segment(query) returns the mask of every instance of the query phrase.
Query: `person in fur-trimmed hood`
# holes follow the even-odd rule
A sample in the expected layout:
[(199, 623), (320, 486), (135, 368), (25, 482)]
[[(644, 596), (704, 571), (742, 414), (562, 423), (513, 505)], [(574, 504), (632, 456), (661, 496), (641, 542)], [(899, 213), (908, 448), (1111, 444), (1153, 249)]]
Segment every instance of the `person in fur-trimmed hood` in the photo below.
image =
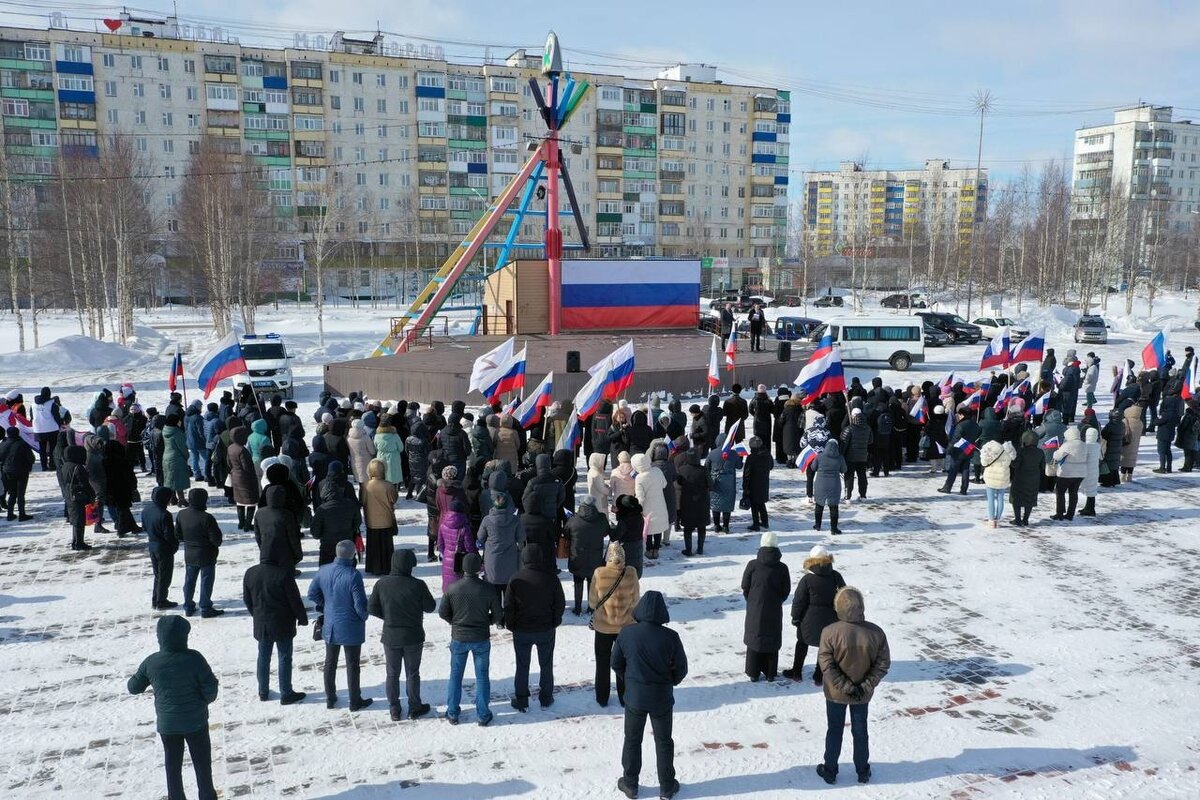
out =
[[(792, 668), (783, 670), (783, 676), (794, 681), (802, 681), (802, 671), (809, 648), (818, 648), (823, 629), (838, 619), (834, 609), (834, 601), (838, 591), (846, 585), (842, 575), (833, 568), (834, 556), (824, 546), (816, 545), (810, 551), (803, 564), (804, 573), (797, 587), (792, 604), (792, 624), (797, 628), (797, 644)], [(815, 685), (822, 685), (821, 666), (817, 663), (812, 676)]]

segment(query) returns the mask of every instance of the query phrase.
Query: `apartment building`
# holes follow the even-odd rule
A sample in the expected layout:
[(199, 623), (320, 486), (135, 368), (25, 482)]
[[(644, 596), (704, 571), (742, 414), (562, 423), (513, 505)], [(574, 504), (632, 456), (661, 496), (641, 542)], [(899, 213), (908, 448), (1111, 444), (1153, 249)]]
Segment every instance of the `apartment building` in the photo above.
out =
[(1175, 120), (1173, 107), (1144, 104), (1115, 111), (1112, 124), (1083, 127), (1075, 132), (1072, 183), (1072, 232), (1075, 245), (1086, 247), (1103, 240), (1114, 226), (1120, 226), (1110, 254), (1119, 261), (1146, 260), (1154, 244), (1197, 235), (1200, 215), (1200, 126), (1189, 120)]
[[(178, 208), (189, 159), (206, 136), (226, 153), (251, 155), (263, 171), (280, 230), (293, 241), (282, 257), (302, 258), (306, 220), (319, 213), (331, 182), (351, 208), (338, 234), (364, 242), (386, 259), (416, 241), (430, 261), (449, 252), (527, 158), (527, 145), (545, 134), (528, 82), (540, 77), (541, 55), (518, 50), (501, 63), (472, 65), (394, 53), (381, 36), (362, 41), (338, 34), (322, 49), (256, 47), (187, 37), (188, 28), (173, 20), (141, 20), (124, 13), (114, 33), (0, 27), (0, 86), (4, 147), (9, 175), (28, 181), (51, 181), (57, 153), (99, 156), (109, 135), (129, 136), (151, 166), (152, 201), (164, 221), (166, 239), (179, 230)], [(641, 256), (694, 254), (725, 258), (767, 258), (783, 252), (787, 218), (789, 95), (785, 90), (723, 83), (711, 65), (678, 65), (647, 81), (604, 74), (571, 73), (592, 87), (563, 133), (565, 157), (597, 255)], [(523, 225), (517, 241), (535, 244), (543, 238), (537, 217)], [(563, 218), (567, 241), (578, 239), (573, 221)]]
[(987, 201), (987, 169), (980, 170), (977, 192), (975, 168), (951, 168), (948, 161), (927, 160), (921, 170), (869, 170), (855, 162), (843, 162), (838, 171), (807, 173), (803, 198), (806, 241), (812, 255), (825, 256), (862, 249), (930, 242), (943, 237), (956, 237), (960, 245), (968, 246), (975, 227), (985, 218)]

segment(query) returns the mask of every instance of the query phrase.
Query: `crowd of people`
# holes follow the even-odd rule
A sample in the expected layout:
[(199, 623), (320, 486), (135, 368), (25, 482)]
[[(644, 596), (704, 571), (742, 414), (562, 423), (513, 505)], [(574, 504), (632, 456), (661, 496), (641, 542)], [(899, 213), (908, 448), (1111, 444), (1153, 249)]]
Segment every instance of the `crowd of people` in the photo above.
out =
[[(437, 613), (450, 629), (450, 665), (444, 719), (459, 724), (466, 661), (473, 661), (476, 723), (491, 724), (490, 657), (493, 631), (509, 630), (517, 664), (511, 706), (522, 714), (530, 709), (532, 656), (537, 650), (537, 704), (553, 704), (555, 635), (566, 613), (590, 619), (595, 657), (594, 699), (604, 708), (614, 689), (626, 716), (620, 791), (636, 798), (646, 720), (655, 738), (660, 796), (673, 797), (672, 690), (688, 674), (684, 642), (670, 627), (665, 597), (639, 585), (680, 535), (682, 557), (703, 555), (708, 532), (730, 533), (734, 513), (749, 511), (748, 531), (760, 533), (759, 548), (743, 572), (745, 671), (750, 680), (802, 679), (809, 648), (817, 650), (811, 680), (825, 689), (828, 729), (820, 777), (835, 783), (846, 713), (850, 713), (857, 780), (870, 781), (866, 707), (890, 665), (887, 637), (865, 618), (863, 592), (847, 586), (826, 546), (813, 546), (795, 587), (768, 515), (773, 469), (801, 469), (816, 529), (841, 534), (839, 505), (867, 499), (870, 482), (908, 469), (945, 476), (939, 491), (967, 493), (972, 481), (986, 487), (985, 525), (996, 527), (1010, 498), (1014, 525), (1026, 526), (1042, 492), (1056, 496), (1054, 521), (1095, 514), (1098, 490), (1133, 480), (1141, 435), (1157, 434), (1160, 474), (1173, 470), (1172, 447), (1183, 450), (1182, 472), (1194, 469), (1200, 407), (1181, 398), (1181, 378), (1194, 355), (1189, 347), (1184, 364), (1119, 380), (1106, 424), (1096, 418), (1099, 358), (1066, 352), (1060, 372), (1052, 350), (1040, 366), (1018, 365), (975, 384), (950, 379), (897, 388), (854, 380), (845, 391), (810, 399), (785, 387), (710, 396), (704, 404), (604, 402), (583, 426), (581, 452), (553, 449), (568, 419), (557, 402), (527, 431), (497, 404), (482, 408), (321, 396), (315, 415), (302, 420), (295, 402), (228, 393), (208, 404), (171, 394), (162, 410), (142, 407), (132, 384), (99, 392), (82, 425), (47, 387), (29, 403), (11, 391), (1, 409), (10, 423), (0, 453), (8, 518), (26, 522), (25, 493), (33, 467), (56, 472), (73, 549), (86, 552), (85, 531), (103, 535), (106, 513), (117, 537), (146, 535), (153, 610), (168, 611), (178, 549), (183, 548), (182, 616), (168, 613), (158, 620), (159, 649), (128, 682), (131, 693), (154, 687), (170, 797), (182, 797), (182, 750), (190, 749), (202, 797), (213, 797), (206, 708), (217, 697), (217, 681), (203, 656), (187, 647), (189, 617), (214, 618), (213, 589), (225, 536), (254, 537), (260, 561), (243, 575), (242, 598), (253, 619), (258, 697), (269, 701), (273, 659), (281, 705), (304, 701), (292, 682), (293, 643), (299, 628), (311, 624), (324, 647), (324, 695), (328, 709), (338, 706), (337, 670), (344, 660), (349, 710), (368, 707), (359, 678), (368, 617), (381, 619), (386, 700), (392, 720), (419, 719), (432, 711), (420, 688), (426, 614)], [(395, 545), (398, 509), (408, 502), (426, 511), (425, 558), (440, 565), (440, 597), (416, 575), (418, 552)], [(778, 671), (787, 598), (797, 639), (791, 668)], [(224, 531), (208, 507), (215, 502), (236, 508), (238, 532)], [(318, 569), (302, 594), (299, 564), (315, 555)], [(142, 503), (138, 472), (155, 484)], [(570, 576), (571, 603), (563, 586), (563, 565)]]

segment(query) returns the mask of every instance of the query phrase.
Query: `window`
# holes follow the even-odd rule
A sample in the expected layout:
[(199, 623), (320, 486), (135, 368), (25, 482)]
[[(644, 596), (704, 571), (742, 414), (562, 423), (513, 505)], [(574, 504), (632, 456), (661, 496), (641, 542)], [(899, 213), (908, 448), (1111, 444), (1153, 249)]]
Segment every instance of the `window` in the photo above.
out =
[(360, 137), (365, 136), (365, 123), (359, 122), (354, 124), (354, 134)]
[(187, 125), (189, 129), (197, 129), (200, 125), (200, 114), (191, 113), (187, 115)]
[(186, 99), (189, 101), (196, 101), (198, 98), (198, 91), (197, 87), (192, 86), (188, 86), (186, 89)]
[(73, 91), (84, 91), (89, 92), (94, 91), (94, 82), (91, 76), (68, 75), (60, 74), (58, 80), (58, 87), (60, 90)]
[(387, 101), (383, 98), (378, 98), (377, 101), (377, 113), (387, 113)]
[(382, 73), (378, 73), (376, 76), (376, 85), (379, 87), (386, 87), (386, 75)]
[(143, 83), (135, 82), (132, 86), (132, 93), (134, 97), (145, 97), (145, 87)]
[(292, 101), (294, 105), (318, 106), (323, 104), (323, 98), (321, 89), (301, 88), (295, 88), (292, 92)]
[(228, 74), (236, 74), (236, 60), (233, 56), (211, 55), (204, 55), (204, 62), (205, 72), (209, 73)]
[(445, 77), (443, 73), (429, 72), (417, 72), (417, 86), (421, 87), (440, 88), (444, 88), (445, 84)]
[(159, 56), (157, 59), (158, 70), (162, 72), (169, 72), (169, 59), (164, 56)]
[(286, 90), (278, 90), (264, 89), (264, 99), (267, 104), (287, 105), (288, 101), (288, 95)]
[(115, 54), (102, 54), (102, 66), (109, 68), (115, 68)]
[(403, 89), (407, 89), (409, 85), (409, 80), (407, 75), (399, 75), (396, 82), (398, 88)]
[(173, 112), (163, 112), (162, 117), (162, 124), (168, 127), (173, 126)]
[(600, 96), (602, 101), (619, 102), (622, 100), (622, 91), (620, 87), (605, 86), (600, 88)]
[(915, 326), (880, 326), (878, 330), (878, 339), (884, 341), (919, 341), (921, 334), (919, 328)]
[(264, 103), (264, 93), (262, 89), (254, 88), (242, 88), (242, 98), (243, 102), (252, 103)]
[(245, 77), (262, 77), (264, 74), (264, 64), (260, 61), (254, 61), (246, 60), (242, 62), (242, 75)]
[(184, 59), (184, 69), (185, 73), (191, 74), (195, 73), (195, 59)]
[(29, 104), (27, 100), (21, 99), (13, 99), (5, 98), (3, 101), (3, 115), (7, 116), (24, 117), (29, 117)]
[(418, 122), (418, 137), (435, 137), (444, 138), (446, 134), (445, 123), (439, 122)]
[(60, 104), (60, 118), (64, 119), (85, 120), (95, 120), (96, 105), (90, 103), (86, 104), (66, 102)]
[(354, 97), (353, 100), (353, 110), (356, 112), (365, 112), (365, 102), (364, 98), (360, 97)]
[(379, 186), (383, 187), (387, 187), (389, 184), (389, 175), (386, 173), (380, 173), (378, 177)]
[(37, 61), (50, 61), (50, 52), (48, 44), (34, 43), (26, 43), (24, 47), (24, 56), (26, 60)]
[(352, 72), (352, 83), (359, 85), (363, 84), (363, 72)]
[(176, 177), (176, 170), (174, 166), (165, 166), (163, 173), (165, 177), (172, 179)]
[(321, 80), (323, 75), (323, 66), (320, 62), (298, 61), (291, 62), (291, 76), (296, 79), (317, 80)]
[(146, 113), (144, 110), (134, 111), (134, 120), (135, 124), (142, 125), (146, 125)]
[(516, 93), (516, 79), (511, 77), (493, 76), (490, 79), (490, 90), (494, 92), (511, 93)]
[(108, 97), (117, 97), (117, 82), (109, 80), (104, 82), (104, 94)]
[(398, 103), (398, 112), (402, 114), (409, 114), (409, 102), (406, 100), (400, 100)]
[(665, 136), (681, 137), (685, 135), (686, 125), (686, 115), (682, 113), (669, 112), (661, 114), (661, 123), (660, 132)]
[(325, 158), (325, 143), (321, 141), (296, 141), (296, 156), (307, 158)]
[(164, 154), (174, 154), (174, 140), (169, 138), (162, 141), (163, 149)]
[(330, 97), (330, 106), (331, 110), (340, 110), (341, 108), (340, 96), (332, 95)]
[(135, 147), (138, 152), (147, 152), (147, 141), (146, 137), (135, 137)]
[(167, 230), (170, 232), (178, 232), (179, 229), (178, 224), (178, 220), (173, 218), (167, 220)]
[(119, 120), (118, 109), (108, 109), (106, 114), (107, 118), (107, 122), (110, 124), (118, 124)]
[(267, 130), (267, 118), (263, 115), (248, 115), (244, 116), (243, 120), (245, 129), (250, 130)]
[(302, 115), (298, 114), (294, 116), (295, 131), (320, 131), (324, 130), (324, 120), (321, 116)]
[(431, 112), (443, 112), (443, 101), (439, 98), (419, 98), (418, 103), (418, 111)]
[(377, 126), (377, 138), (387, 138), (388, 134), (388, 125), (385, 124)]
[[(199, 140), (188, 140), (188, 151), (189, 155), (194, 155), (200, 153), (200, 144)], [(254, 144), (260, 144), (259, 142)]]
[(171, 86), (168, 84), (160, 84), (160, 98), (167, 100), (171, 99)]

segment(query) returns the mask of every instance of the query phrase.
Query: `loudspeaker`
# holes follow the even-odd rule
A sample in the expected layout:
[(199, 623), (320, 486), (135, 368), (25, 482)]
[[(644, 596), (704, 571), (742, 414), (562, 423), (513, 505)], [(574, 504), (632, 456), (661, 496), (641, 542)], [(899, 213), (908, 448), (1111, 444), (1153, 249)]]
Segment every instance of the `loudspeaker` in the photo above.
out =
[(566, 352), (566, 373), (577, 373), (581, 372), (581, 357), (579, 351), (571, 350)]
[(779, 341), (778, 344), (777, 357), (779, 362), (789, 362), (791, 359), (791, 350), (792, 342), (784, 340), (786, 341)]

